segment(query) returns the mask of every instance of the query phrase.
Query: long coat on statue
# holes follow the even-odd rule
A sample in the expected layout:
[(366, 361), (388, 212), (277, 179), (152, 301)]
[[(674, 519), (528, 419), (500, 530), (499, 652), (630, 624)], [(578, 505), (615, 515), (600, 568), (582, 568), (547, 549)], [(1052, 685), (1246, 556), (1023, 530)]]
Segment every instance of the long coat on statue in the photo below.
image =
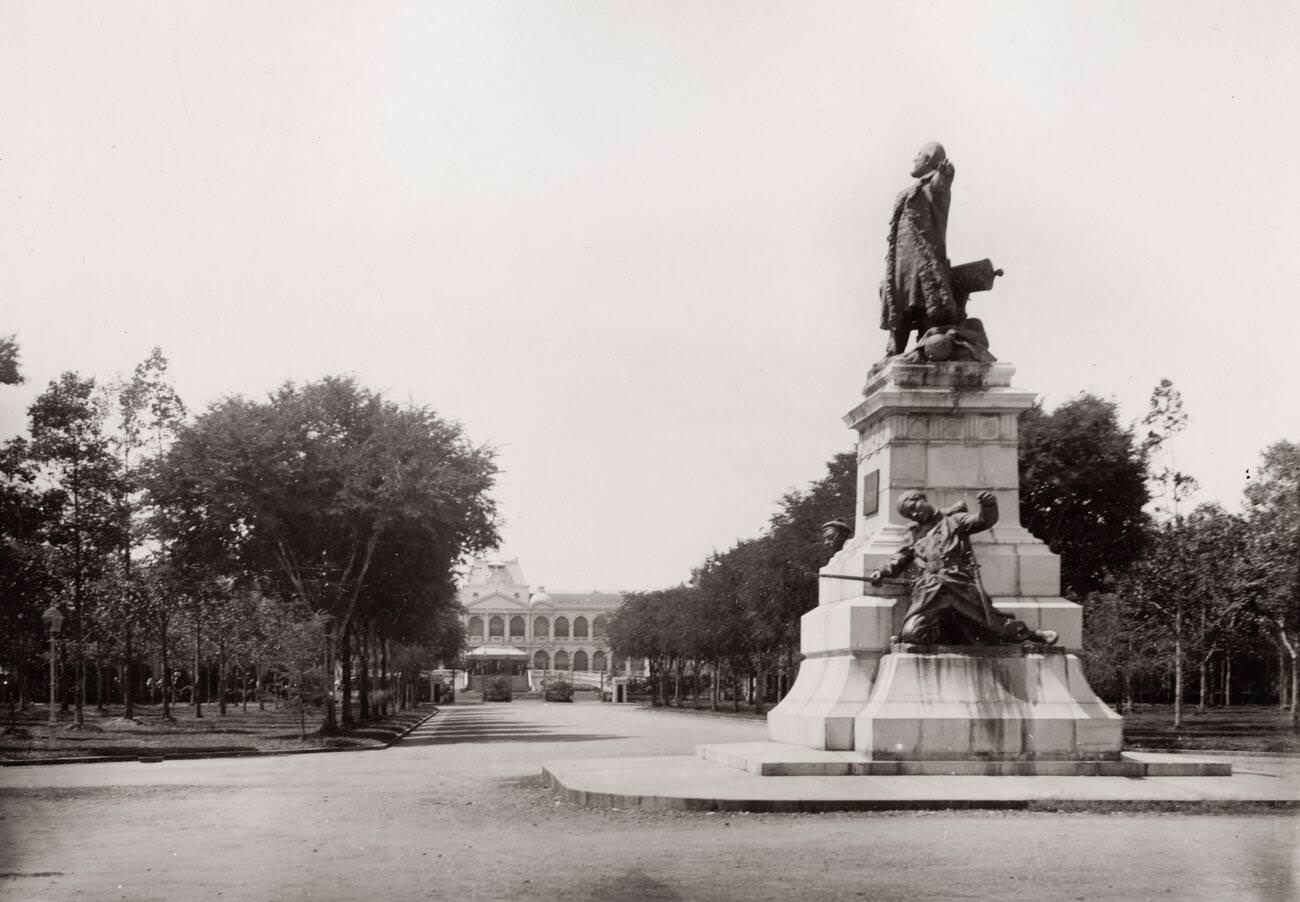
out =
[(890, 226), (886, 259), (886, 275), (881, 287), (881, 329), (892, 330), (910, 326), (926, 328), (954, 323), (957, 318), (957, 308), (951, 287), (950, 270), (946, 249), (946, 232), (954, 170), (950, 163), (945, 163), (899, 194), (895, 202)]
[(969, 535), (989, 529), (999, 521), (996, 500), (981, 503), (978, 513), (939, 512), (927, 523), (913, 525), (909, 544), (898, 552), (881, 571), (884, 576), (895, 576), (914, 564), (920, 571), (913, 582), (911, 603), (905, 617), (899, 641), (924, 644), (980, 644), (1022, 640), (1029, 636), (1027, 625), (992, 607), (976, 577), (976, 564), (969, 540)]

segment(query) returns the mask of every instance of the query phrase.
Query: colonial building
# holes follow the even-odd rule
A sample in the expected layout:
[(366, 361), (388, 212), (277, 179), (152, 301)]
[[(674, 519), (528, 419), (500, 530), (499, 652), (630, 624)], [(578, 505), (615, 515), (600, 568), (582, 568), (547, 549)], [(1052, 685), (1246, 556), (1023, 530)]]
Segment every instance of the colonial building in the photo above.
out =
[[(618, 593), (547, 593), (542, 586), (532, 592), (517, 559), (475, 561), (459, 594), (469, 649), (467, 662), (481, 662), (483, 672), (500, 672), (518, 676), (521, 662), (528, 671), (570, 674), (577, 682), (587, 682), (598, 674), (625, 670), (625, 662), (613, 662), (607, 636), (608, 622), (624, 598)], [(526, 658), (513, 653), (514, 649), (525, 654)]]

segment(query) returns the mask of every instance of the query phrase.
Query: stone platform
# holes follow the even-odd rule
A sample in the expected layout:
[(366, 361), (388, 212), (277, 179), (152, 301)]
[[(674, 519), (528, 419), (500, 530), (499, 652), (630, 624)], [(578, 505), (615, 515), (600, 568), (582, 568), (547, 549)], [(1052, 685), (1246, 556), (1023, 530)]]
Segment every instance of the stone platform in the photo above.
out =
[[(1202, 776), (1231, 769), (1233, 762), (1224, 755), (1194, 759), (1185, 755), (1125, 753), (1119, 764), (1143, 766), (1146, 778), (1110, 775), (1064, 776), (1048, 773), (990, 776), (965, 774), (826, 776), (815, 775), (768, 777), (702, 758), (685, 755), (555, 761), (543, 767), (542, 778), (561, 800), (586, 807), (710, 811), (791, 812), (962, 810), (1243, 812), (1300, 810), (1300, 758), (1239, 758), (1233, 776)], [(850, 753), (796, 749), (791, 753), (807, 764), (814, 755), (842, 756)], [(758, 755), (741, 750), (745, 745), (767, 746), (773, 743), (732, 744), (732, 754)], [(1160, 772), (1188, 774), (1183, 776), (1157, 776)], [(1050, 770), (1061, 763), (1043, 762)]]

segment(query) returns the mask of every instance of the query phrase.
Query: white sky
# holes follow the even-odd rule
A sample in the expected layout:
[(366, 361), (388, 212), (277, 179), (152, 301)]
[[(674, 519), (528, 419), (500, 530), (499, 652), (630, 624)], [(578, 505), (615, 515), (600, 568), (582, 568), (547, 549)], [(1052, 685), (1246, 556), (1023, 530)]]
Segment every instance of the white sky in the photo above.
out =
[(1018, 366), (1017, 383), (1056, 404), (1082, 390), (1118, 399), (1126, 419), (1137, 419), (1161, 376), (1181, 388), (1192, 423), (1177, 445), (1178, 465), (1202, 481), (1202, 497), (1235, 506), (1260, 449), (1279, 438), (1300, 439), (1300, 359), (1294, 313), (1300, 281), (1300, 6), (1294, 3), (1002, 3), (998, 4), (678, 2), (352, 3), (0, 3), (0, 334), (18, 332), (28, 385), (0, 392), (0, 436), (23, 430), (27, 404), (65, 368), (111, 378), (162, 345), (181, 393), (195, 410), (230, 392), (258, 396), (282, 382), (339, 373), (462, 421), (471, 437), (500, 449), (503, 537), (531, 580), (556, 591), (656, 588), (683, 579), (708, 552), (760, 531), (781, 493), (821, 476), (826, 459), (853, 444), (839, 417), (858, 401), (867, 366), (884, 350), (876, 300), (890, 206), (921, 143), (941, 139), (957, 167), (948, 245), (954, 262), (990, 256), (1008, 275), (974, 302), (1000, 359)]

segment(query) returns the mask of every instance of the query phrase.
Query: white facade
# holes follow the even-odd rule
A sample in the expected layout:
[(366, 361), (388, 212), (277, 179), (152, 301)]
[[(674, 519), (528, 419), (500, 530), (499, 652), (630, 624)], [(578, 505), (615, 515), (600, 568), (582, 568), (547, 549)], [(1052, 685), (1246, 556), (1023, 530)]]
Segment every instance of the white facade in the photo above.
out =
[(625, 662), (614, 662), (607, 638), (607, 625), (624, 598), (619, 594), (597, 592), (548, 594), (540, 587), (532, 591), (517, 560), (488, 560), (474, 562), (459, 594), (469, 649), (496, 645), (515, 648), (528, 653), (528, 669), (555, 672), (612, 672), (625, 670)]

